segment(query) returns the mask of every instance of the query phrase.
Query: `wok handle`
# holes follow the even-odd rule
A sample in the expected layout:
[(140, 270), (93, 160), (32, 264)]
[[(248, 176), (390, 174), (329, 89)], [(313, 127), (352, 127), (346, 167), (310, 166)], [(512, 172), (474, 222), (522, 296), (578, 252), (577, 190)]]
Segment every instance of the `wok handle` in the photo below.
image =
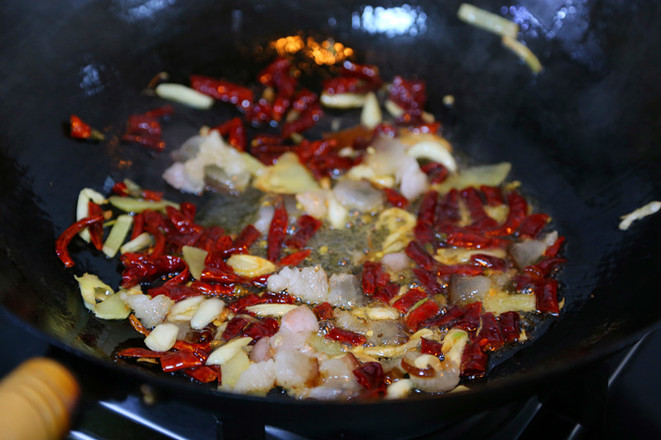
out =
[(42, 440), (61, 439), (68, 430), (71, 414), (80, 396), (80, 388), (75, 378), (65, 367), (53, 360), (44, 358), (33, 358), (23, 363), (16, 369), (0, 382), (0, 428), (2, 432), (2, 438), (6, 438), (18, 440)]

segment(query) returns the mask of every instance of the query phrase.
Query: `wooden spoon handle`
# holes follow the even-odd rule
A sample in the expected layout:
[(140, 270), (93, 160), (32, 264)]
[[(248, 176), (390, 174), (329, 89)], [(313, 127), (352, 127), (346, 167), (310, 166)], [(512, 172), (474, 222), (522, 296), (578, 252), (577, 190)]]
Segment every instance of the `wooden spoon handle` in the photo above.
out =
[(60, 439), (68, 431), (71, 414), (80, 396), (80, 388), (74, 376), (64, 367), (51, 359), (41, 358), (34, 358), (25, 362), (0, 382), (0, 427), (2, 439), (23, 440), (43, 440)]

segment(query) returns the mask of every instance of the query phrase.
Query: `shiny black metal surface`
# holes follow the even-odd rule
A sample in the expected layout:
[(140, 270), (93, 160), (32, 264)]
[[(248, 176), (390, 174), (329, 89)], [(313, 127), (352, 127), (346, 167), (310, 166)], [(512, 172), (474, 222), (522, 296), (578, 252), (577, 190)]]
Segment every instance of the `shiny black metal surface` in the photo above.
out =
[[(493, 36), (456, 20), (457, 2), (316, 2), (314, 7), (302, 2), (270, 2), (149, 0), (26, 2), (7, 0), (1, 9), (0, 102), (0, 304), (56, 345), (83, 358), (91, 370), (102, 369), (162, 388), (164, 392), (237, 418), (258, 414), (268, 423), (315, 433), (332, 410), (336, 429), (368, 434), (385, 422), (394, 434), (423, 433), (434, 424), (552, 386), (561, 375), (630, 343), (661, 318), (658, 278), (661, 216), (649, 217), (625, 232), (617, 230), (619, 216), (661, 196), (660, 58), (661, 10), (654, 2), (522, 2), (511, 4), (476, 3), (521, 21), (523, 40), (539, 55), (546, 70), (536, 78)], [(111, 141), (95, 145), (73, 141), (65, 135), (64, 124), (71, 113), (83, 115), (91, 124), (119, 134), (128, 115), (147, 110), (161, 101), (141, 92), (155, 73), (165, 70), (182, 82), (189, 73), (212, 74), (247, 83), (268, 60), (268, 41), (300, 32), (314, 36), (333, 37), (354, 49), (360, 61), (381, 65), (384, 78), (398, 74), (427, 80), (429, 109), (438, 115), (455, 147), (481, 162), (510, 161), (527, 194), (554, 217), (556, 226), (568, 239), (566, 255), (570, 261), (561, 276), (565, 306), (561, 315), (538, 340), (496, 367), (488, 380), (470, 392), (401, 402), (331, 404), (227, 395), (188, 383), (113, 364), (108, 355), (133, 332), (126, 323), (97, 321), (83, 308), (72, 273), (101, 272), (111, 284), (118, 279), (117, 265), (73, 245), (78, 263), (74, 271), (64, 270), (52, 252), (55, 238), (72, 221), (77, 193), (84, 185), (107, 191), (107, 178), (129, 178), (180, 200), (159, 177), (168, 162), (167, 154), (151, 154), (138, 147)], [(164, 130), (170, 150), (205, 124), (216, 125), (231, 112), (219, 105), (208, 113), (178, 107)], [(444, 109), (440, 99), (451, 93), (457, 102), (453, 110)], [(403, 23), (384, 15), (397, 12)]]

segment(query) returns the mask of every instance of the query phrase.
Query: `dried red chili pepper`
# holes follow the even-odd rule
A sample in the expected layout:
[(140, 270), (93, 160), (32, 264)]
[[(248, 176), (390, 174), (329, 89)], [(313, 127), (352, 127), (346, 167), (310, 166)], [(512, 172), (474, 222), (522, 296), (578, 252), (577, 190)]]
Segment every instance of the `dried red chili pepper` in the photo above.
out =
[(463, 352), (461, 364), (461, 376), (471, 379), (477, 379), (483, 377), (486, 373), (486, 367), (488, 359), (488, 355), (483, 352), (477, 343), (469, 343)]
[(377, 391), (381, 393), (385, 393), (386, 389), (385, 377), (382, 365), (378, 362), (367, 362), (352, 371), (359, 384), (365, 389), (369, 391)]
[(77, 116), (72, 114), (70, 117), (70, 134), (73, 138), (89, 140), (100, 141), (104, 140), (104, 135), (100, 132), (98, 130), (94, 129), (84, 122)]
[(267, 238), (267, 258), (271, 261), (276, 262), (278, 261), (282, 246), (284, 242), (288, 223), (288, 216), (286, 208), (283, 202), (279, 202), (274, 211)]
[(248, 250), (261, 235), (261, 234), (251, 223), (245, 227), (243, 229), (235, 239), (232, 244), (231, 251), (229, 251), (233, 254), (244, 254), (248, 253)]
[(459, 212), (459, 193), (456, 189), (452, 189), (444, 196), (438, 204), (435, 214), (435, 223), (448, 222), (456, 222), (460, 220), (461, 216)]
[(230, 304), (228, 308), (235, 313), (242, 311), (247, 307), (254, 305), (260, 304), (262, 301), (258, 295), (252, 293), (242, 296)]
[(414, 274), (429, 295), (434, 295), (443, 294), (446, 289), (438, 281), (435, 274), (421, 268), (414, 268), (413, 271)]
[(189, 351), (176, 351), (178, 352), (168, 353), (160, 358), (161, 365), (163, 372), (170, 372), (179, 370), (203, 365), (205, 361), (196, 354)]
[(329, 154), (337, 148), (337, 141), (334, 139), (325, 139), (323, 140), (318, 140), (314, 141), (304, 140), (294, 148), (294, 151), (297, 155), (301, 163), (306, 164), (316, 156), (323, 156)]
[(294, 296), (285, 293), (275, 292), (269, 292), (267, 291), (260, 296), (260, 303), (267, 304), (275, 304), (273, 303), (282, 304), (295, 304), (297, 300)]
[(342, 157), (335, 153), (324, 156), (314, 156), (306, 165), (311, 172), (317, 181), (324, 177), (337, 177), (359, 163), (360, 158)]
[(351, 331), (335, 327), (325, 335), (326, 339), (334, 340), (339, 342), (348, 344), (356, 346), (364, 345), (367, 340), (365, 336)]
[(409, 201), (401, 194), (395, 190), (387, 187), (383, 187), (382, 190), (385, 193), (386, 199), (390, 205), (398, 208), (405, 209), (409, 205)]
[(476, 233), (468, 232), (451, 232), (447, 234), (446, 241), (447, 245), (463, 248), (480, 249), (504, 247), (510, 242), (503, 239), (491, 237), (486, 237)]
[(121, 258), (125, 268), (122, 274), (122, 287), (129, 288), (139, 283), (143, 282), (150, 281), (157, 277), (174, 273), (178, 273), (186, 267), (186, 263), (179, 257), (169, 255), (165, 255), (153, 258), (138, 254), (125, 253)]
[(298, 112), (301, 112), (307, 109), (310, 105), (318, 102), (318, 96), (314, 93), (307, 89), (301, 89), (295, 96), (292, 103), (292, 108)]
[(318, 122), (323, 114), (320, 104), (310, 104), (306, 109), (299, 114), (298, 118), (290, 122), (285, 123), (282, 128), (282, 137), (286, 139), (290, 138), (293, 133), (300, 133), (310, 128)]
[[(89, 232), (91, 242), (96, 249), (100, 251), (103, 249), (103, 225), (101, 222), (97, 222), (87, 228)], [(88, 217), (103, 216), (103, 211), (101, 207), (92, 201), (90, 200), (88, 203)]]
[(318, 320), (328, 320), (333, 319), (334, 315), (334, 311), (332, 305), (327, 302), (323, 302), (313, 308), (313, 311), (317, 317)]
[(392, 306), (403, 313), (408, 312), (415, 304), (429, 296), (426, 293), (418, 289), (413, 288), (407, 292), (395, 302)]
[(184, 214), (183, 212), (171, 206), (166, 206), (166, 214), (168, 218), (174, 227), (177, 231), (183, 234), (196, 233), (201, 233), (203, 229), (202, 226), (195, 224), (189, 215)]
[(501, 333), (505, 342), (510, 343), (517, 342), (519, 338), (520, 333), (519, 322), (519, 314), (514, 311), (510, 311), (503, 313), (498, 317), (498, 321), (500, 328)]
[(454, 306), (448, 309), (442, 314), (426, 323), (427, 326), (437, 326), (441, 328), (450, 328), (454, 327), (469, 331), (475, 331), (479, 326), (481, 311), (481, 302), (476, 302), (463, 306)]
[(438, 192), (429, 189), (423, 196), (418, 212), (417, 221), (414, 230), (414, 234), (416, 238), (421, 244), (432, 243), (435, 239), (434, 228), (438, 198)]
[(298, 251), (284, 257), (280, 259), (277, 263), (280, 266), (297, 266), (305, 260), (311, 253), (311, 249), (307, 249)]
[(385, 287), (390, 280), (388, 275), (383, 270), (381, 263), (367, 262), (363, 265), (362, 280), (362, 289), (364, 294), (368, 296), (373, 296), (377, 289)]
[(345, 60), (342, 65), (340, 71), (343, 75), (356, 77), (367, 81), (373, 90), (379, 89), (383, 82), (379, 75), (379, 70), (377, 66), (373, 65), (360, 64), (354, 63), (348, 60)]
[(389, 304), (391, 299), (397, 295), (399, 291), (399, 285), (393, 282), (388, 281), (384, 287), (377, 286), (377, 288), (373, 295), (374, 298), (386, 304)]
[(183, 373), (196, 380), (202, 383), (209, 383), (217, 380), (220, 381), (221, 375), (221, 370), (219, 366), (214, 365), (210, 366), (203, 365), (194, 367), (183, 370)]
[(150, 334), (150, 330), (144, 327), (144, 326), (140, 320), (139, 320), (133, 313), (129, 315), (129, 321), (132, 327), (139, 333), (146, 337)]
[(421, 244), (416, 241), (410, 241), (405, 250), (406, 255), (410, 258), (419, 266), (423, 269), (432, 272), (436, 272), (439, 263), (423, 248)]
[(525, 272), (535, 275), (539, 277), (544, 278), (548, 277), (558, 266), (567, 262), (564, 258), (557, 257), (555, 258), (551, 258), (545, 259), (533, 265), (529, 266), (525, 268)]
[(441, 164), (437, 162), (429, 162), (421, 166), (421, 170), (428, 176), (429, 181), (433, 184), (437, 184), (441, 183), (446, 180), (449, 175), (449, 172), (446, 167)]
[(184, 270), (177, 275), (168, 279), (164, 284), (165, 285), (174, 285), (183, 284), (187, 283), (190, 277), (190, 272), (187, 266)]
[(389, 99), (403, 109), (407, 118), (403, 119), (408, 123), (412, 123), (419, 122), (425, 106), (426, 98), (426, 87), (424, 81), (420, 81), (406, 80), (400, 76), (395, 76), (389, 88)]
[(528, 205), (524, 197), (516, 192), (510, 192), (507, 196), (507, 200), (509, 208), (508, 217), (502, 225), (486, 232), (487, 235), (492, 236), (504, 236), (513, 234), (523, 221), (527, 215)]
[(190, 286), (192, 288), (206, 295), (217, 296), (225, 296), (230, 295), (234, 293), (234, 284), (215, 284), (207, 283), (200, 281), (193, 281)]
[(286, 239), (285, 244), (287, 247), (291, 247), (297, 249), (302, 249), (313, 235), (318, 231), (322, 224), (321, 221), (309, 215), (305, 214), (300, 216), (297, 220), (296, 229), (294, 235)]
[(420, 349), (422, 354), (430, 354), (436, 356), (440, 358), (440, 360), (444, 360), (445, 356), (442, 350), (442, 344), (436, 341), (430, 340), (425, 338), (421, 338), (421, 345)]
[(491, 186), (481, 185), (480, 190), (484, 196), (486, 200), (487, 205), (492, 206), (498, 206), (504, 204), (504, 200), (502, 192), (500, 188), (495, 186)]
[(146, 114), (133, 115), (129, 116), (126, 125), (126, 129), (121, 139), (127, 142), (133, 142), (157, 151), (162, 151), (165, 147), (165, 143), (162, 138), (162, 128), (157, 118), (154, 114), (144, 113)]
[(215, 267), (205, 267), (201, 273), (200, 280), (207, 282), (213, 282), (222, 284), (241, 283), (246, 281), (242, 277), (232, 272), (222, 269)]
[(207, 77), (199, 75), (191, 75), (190, 78), (191, 87), (194, 89), (215, 99), (235, 105), (240, 110), (245, 111), (250, 107), (253, 101), (253, 92), (249, 88), (241, 86), (231, 82)]
[(246, 336), (252, 338), (255, 342), (264, 337), (269, 337), (274, 335), (278, 331), (279, 327), (278, 321), (272, 318), (267, 318), (262, 322), (254, 322), (247, 325), (242, 332), (242, 336)]
[[(212, 226), (205, 229), (202, 233), (195, 245), (195, 247), (201, 248), (208, 252), (212, 251), (218, 239), (225, 236), (225, 232), (223, 228), (219, 226)], [(231, 245), (231, 238), (230, 243)]]
[(556, 316), (559, 314), (559, 306), (557, 298), (557, 292), (558, 282), (553, 279), (546, 279), (540, 282), (535, 290), (536, 304), (537, 309), (540, 313), (544, 313)]
[(55, 242), (55, 251), (57, 256), (67, 268), (74, 266), (74, 262), (69, 253), (67, 248), (72, 239), (79, 233), (86, 228), (98, 223), (103, 223), (104, 218), (101, 214), (96, 216), (88, 217), (80, 220), (74, 223), (64, 230)]
[(245, 328), (250, 322), (246, 317), (238, 316), (231, 319), (228, 323), (223, 332), (221, 336), (224, 340), (228, 341), (242, 334)]
[(160, 295), (164, 295), (173, 300), (177, 302), (189, 297), (198, 296), (202, 293), (188, 286), (177, 284), (165, 284), (162, 286), (150, 289), (146, 293), (153, 298), (154, 297)]
[(363, 94), (372, 90), (372, 85), (367, 81), (362, 78), (353, 76), (340, 76), (323, 81), (323, 92), (328, 95), (342, 94), (346, 93), (359, 94)]
[(217, 130), (221, 136), (226, 137), (229, 144), (237, 150), (242, 152), (245, 151), (247, 143), (245, 128), (242, 121), (239, 117), (235, 117), (218, 126), (215, 127), (211, 130)]
[(541, 231), (546, 225), (550, 219), (549, 215), (542, 213), (536, 213), (528, 216), (524, 219), (522, 223), (517, 230), (517, 234), (521, 237), (525, 237), (536, 238)]
[(121, 350), (116, 354), (117, 357), (140, 358), (148, 358), (157, 359), (162, 357), (168, 352), (159, 352), (137, 347), (138, 348), (129, 348)]
[(245, 116), (247, 121), (253, 126), (257, 126), (269, 123), (273, 118), (273, 111), (272, 104), (268, 100), (264, 98), (260, 98), (258, 101), (249, 106), (246, 112)]
[(491, 255), (483, 254), (472, 254), (470, 260), (471, 264), (475, 264), (487, 268), (500, 271), (505, 271), (508, 266), (506, 260)]
[(501, 332), (500, 327), (493, 314), (489, 312), (482, 315), (480, 329), (476, 339), (478, 344), (483, 351), (495, 351), (503, 347), (505, 341)]
[(562, 245), (565, 241), (565, 237), (563, 236), (559, 236), (553, 244), (547, 248), (544, 254), (547, 257), (551, 258), (555, 258), (559, 252)]
[(438, 305), (433, 300), (428, 300), (416, 308), (409, 312), (405, 319), (405, 322), (408, 329), (414, 332), (418, 330), (423, 322), (428, 320), (432, 318), (440, 313), (440, 309)]
[(127, 186), (125, 182), (116, 182), (111, 189), (111, 192), (116, 195), (123, 197), (125, 197), (129, 196), (129, 191)]

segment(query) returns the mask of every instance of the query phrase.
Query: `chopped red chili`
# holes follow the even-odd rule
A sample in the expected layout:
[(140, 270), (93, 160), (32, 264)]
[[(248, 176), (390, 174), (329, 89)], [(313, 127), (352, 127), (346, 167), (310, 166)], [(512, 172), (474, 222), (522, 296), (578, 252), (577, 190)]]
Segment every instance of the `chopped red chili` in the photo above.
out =
[(351, 345), (358, 346), (366, 344), (366, 337), (360, 334), (347, 330), (335, 327), (325, 335), (326, 339), (334, 340)]
[(199, 75), (191, 75), (190, 80), (192, 88), (215, 99), (235, 105), (239, 109), (245, 111), (250, 107), (253, 101), (253, 92), (248, 88), (227, 81), (206, 77)]
[(298, 115), (298, 118), (290, 122), (285, 123), (282, 128), (282, 137), (286, 139), (291, 137), (292, 134), (296, 133), (300, 133), (310, 128), (318, 122), (323, 114), (320, 104), (310, 104), (307, 108)]
[(463, 352), (461, 364), (461, 376), (471, 379), (475, 379), (483, 377), (486, 373), (486, 368), (488, 359), (488, 355), (483, 352), (478, 343), (469, 343)]
[(552, 315), (559, 315), (559, 306), (557, 298), (557, 290), (558, 282), (553, 279), (544, 279), (535, 290), (536, 302), (537, 309), (540, 313), (544, 313)]
[(514, 311), (509, 311), (501, 314), (498, 318), (501, 333), (505, 342), (510, 343), (517, 342), (519, 338), (520, 333), (519, 322), (520, 318), (518, 313)]
[(168, 353), (160, 358), (161, 365), (163, 372), (170, 372), (193, 367), (204, 365), (205, 360), (195, 353), (188, 351), (176, 351), (178, 352)]
[(480, 330), (477, 336), (477, 340), (478, 344), (483, 351), (495, 351), (501, 348), (505, 342), (500, 327), (493, 314), (489, 312), (482, 315), (481, 320)]
[(164, 295), (173, 300), (177, 302), (189, 297), (195, 296), (199, 296), (201, 292), (188, 286), (183, 285), (179, 284), (165, 284), (162, 286), (150, 289), (146, 293), (153, 298), (158, 295)]
[(247, 143), (245, 128), (241, 119), (236, 117), (212, 129), (217, 130), (221, 136), (226, 137), (230, 145), (239, 151), (245, 151)]
[(237, 313), (244, 310), (245, 308), (250, 306), (259, 304), (262, 302), (261, 298), (257, 295), (253, 293), (246, 295), (239, 298), (235, 301), (230, 304), (229, 308), (232, 312)]
[(394, 303), (393, 302), (393, 307), (404, 313), (408, 312), (415, 304), (429, 296), (426, 293), (418, 289), (413, 288), (415, 289), (411, 289), (407, 292)]
[(220, 383), (221, 375), (221, 370), (220, 366), (212, 365), (210, 366), (203, 365), (189, 368), (183, 370), (183, 373), (196, 380), (202, 383), (209, 383), (218, 380)]
[(528, 216), (524, 219), (517, 232), (520, 237), (527, 237), (536, 238), (541, 231), (546, 225), (550, 219), (549, 215), (542, 213), (536, 213)]
[(421, 170), (427, 175), (429, 179), (431, 184), (437, 184), (441, 183), (446, 180), (449, 175), (449, 172), (446, 167), (441, 164), (437, 162), (429, 162), (421, 166)]
[[(87, 228), (89, 232), (91, 242), (96, 249), (100, 251), (103, 249), (103, 226), (102, 222), (98, 222), (91, 225)], [(103, 211), (101, 207), (95, 203), (89, 200), (88, 205), (88, 217), (103, 216)]]
[(434, 317), (440, 313), (440, 308), (433, 300), (428, 300), (409, 312), (405, 319), (405, 322), (408, 329), (412, 331), (416, 331), (420, 328), (422, 323)]
[(130, 314), (129, 317), (129, 321), (132, 327), (139, 333), (146, 337), (150, 334), (150, 330), (144, 327), (142, 323), (134, 314)]
[(119, 351), (117, 354), (118, 357), (141, 358), (160, 358), (164, 356), (167, 352), (159, 352), (137, 347), (138, 348), (127, 348)]
[(298, 251), (284, 257), (279, 260), (277, 264), (281, 266), (297, 266), (308, 257), (311, 253), (311, 249), (307, 249)]
[(296, 229), (294, 235), (286, 239), (285, 245), (297, 249), (302, 249), (313, 235), (318, 231), (322, 224), (321, 221), (309, 215), (301, 215), (297, 220)]
[(68, 251), (67, 247), (73, 238), (84, 229), (97, 223), (103, 223), (104, 218), (101, 214), (96, 216), (88, 217), (80, 220), (74, 223), (64, 230), (57, 240), (56, 239), (55, 248), (56, 254), (66, 267), (69, 268), (75, 264)]
[(445, 286), (441, 285), (437, 279), (435, 274), (431, 272), (421, 268), (414, 268), (413, 271), (414, 275), (416, 276), (420, 283), (425, 289), (429, 295), (435, 295), (442, 294), (446, 291)]
[(70, 134), (73, 138), (89, 140), (100, 141), (104, 140), (104, 135), (99, 131), (94, 129), (90, 126), (84, 122), (77, 116), (72, 114), (70, 117)]
[(233, 294), (235, 288), (234, 284), (217, 284), (207, 283), (200, 281), (193, 281), (190, 286), (192, 288), (204, 294), (214, 296), (224, 296)]
[(271, 261), (275, 262), (278, 261), (282, 246), (284, 242), (288, 223), (288, 216), (286, 208), (283, 202), (281, 202), (276, 206), (269, 229), (267, 240), (267, 258)]
[(445, 357), (442, 349), (442, 343), (425, 338), (421, 338), (421, 345), (420, 349), (422, 354), (430, 354), (439, 357), (442, 361)]
[(487, 205), (492, 206), (498, 206), (504, 204), (504, 200), (502, 192), (500, 188), (495, 186), (489, 186), (481, 185), (480, 190), (484, 196), (486, 200)]
[(508, 267), (507, 261), (503, 259), (496, 257), (492, 255), (482, 254), (473, 254), (470, 259), (471, 263), (487, 268), (500, 271), (505, 271)]
[(313, 311), (317, 317), (318, 320), (328, 320), (333, 319), (334, 315), (334, 311), (332, 305), (327, 302), (323, 302), (313, 308)]
[(559, 236), (553, 244), (547, 248), (544, 255), (550, 258), (555, 258), (559, 252), (562, 245), (565, 241), (565, 237), (563, 236)]
[(248, 253), (248, 250), (261, 235), (261, 234), (251, 223), (243, 229), (235, 239), (232, 244), (231, 251), (232, 254), (244, 254)]
[(361, 386), (365, 389), (371, 391), (378, 391), (384, 394), (386, 389), (385, 377), (382, 365), (378, 362), (367, 362), (352, 371)]
[(409, 201), (401, 194), (395, 190), (387, 187), (383, 187), (382, 190), (385, 194), (387, 200), (389, 204), (393, 206), (398, 208), (405, 209), (409, 205)]

